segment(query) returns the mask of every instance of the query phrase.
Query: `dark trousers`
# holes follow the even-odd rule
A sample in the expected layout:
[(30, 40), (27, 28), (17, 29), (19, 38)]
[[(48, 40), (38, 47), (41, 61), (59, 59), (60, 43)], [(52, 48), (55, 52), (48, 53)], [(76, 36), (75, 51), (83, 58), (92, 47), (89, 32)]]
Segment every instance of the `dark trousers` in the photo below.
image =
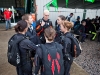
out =
[(98, 35), (98, 42), (100, 42), (100, 32)]
[(26, 63), (22, 63), (25, 65), (21, 66), (23, 65), (16, 67), (17, 75), (32, 75), (32, 69), (33, 65), (32, 67), (32, 61)]
[(22, 68), (20, 67), (16, 67), (17, 75), (32, 75), (32, 71), (31, 73), (27, 73), (23, 72)]
[(84, 32), (82, 35), (81, 33), (81, 40), (79, 41), (84, 42), (85, 41), (86, 35)]
[(70, 69), (73, 62), (73, 58), (71, 56), (70, 60), (66, 60), (64, 63), (64, 75), (70, 75)]

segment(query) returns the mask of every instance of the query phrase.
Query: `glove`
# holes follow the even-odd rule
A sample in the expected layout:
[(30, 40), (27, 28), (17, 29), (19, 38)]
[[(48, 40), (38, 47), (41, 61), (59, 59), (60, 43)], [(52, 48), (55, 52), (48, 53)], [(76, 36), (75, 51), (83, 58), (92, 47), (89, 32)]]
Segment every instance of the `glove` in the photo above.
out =
[(91, 33), (91, 31), (88, 32)]

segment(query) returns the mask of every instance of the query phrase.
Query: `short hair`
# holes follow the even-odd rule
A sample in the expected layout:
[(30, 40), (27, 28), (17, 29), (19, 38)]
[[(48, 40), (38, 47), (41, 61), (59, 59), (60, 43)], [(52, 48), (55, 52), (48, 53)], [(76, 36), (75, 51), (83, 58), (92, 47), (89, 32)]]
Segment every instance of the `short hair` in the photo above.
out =
[(83, 23), (87, 21), (84, 19), (80, 22)]
[(30, 18), (28, 17), (32, 15), (30, 14), (26, 14), (22, 16), (22, 20), (28, 20)]
[(73, 15), (73, 13), (69, 13), (72, 15)]
[(55, 37), (56, 33), (55, 29), (51, 27), (49, 27), (45, 29), (44, 32), (45, 37), (50, 41), (53, 41)]
[(44, 10), (44, 13), (49, 13), (49, 10)]

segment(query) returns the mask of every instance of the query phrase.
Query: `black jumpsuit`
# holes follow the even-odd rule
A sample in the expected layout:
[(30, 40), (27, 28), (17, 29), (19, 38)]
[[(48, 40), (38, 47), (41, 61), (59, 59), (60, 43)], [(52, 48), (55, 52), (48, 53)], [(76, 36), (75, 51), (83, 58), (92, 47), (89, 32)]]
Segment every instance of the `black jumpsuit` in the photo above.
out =
[[(71, 55), (71, 39), (66, 37), (67, 36), (71, 36), (71, 33), (68, 32), (64, 34), (64, 40), (62, 46), (63, 44), (64, 50), (63, 48), (64, 61), (64, 65), (65, 69), (64, 67), (65, 72), (64, 70), (64, 75), (70, 75), (69, 71), (70, 72), (71, 65), (73, 61), (73, 57)], [(66, 53), (67, 56), (65, 56)]]
[[(25, 37), (28, 37), (30, 41), (31, 41), (35, 44), (38, 45), (36, 44), (40, 44), (40, 41), (36, 33), (36, 30), (33, 28), (32, 29), (28, 28), (28, 30), (25, 35), (27, 36)], [(30, 27), (34, 27), (32, 25)]]
[[(44, 35), (44, 29), (45, 29), (49, 27), (53, 27), (52, 23), (49, 19), (46, 21), (42, 18), (43, 19), (38, 20), (36, 23), (36, 32), (39, 37), (40, 40), (42, 44), (45, 44), (46, 41)], [(41, 26), (42, 21), (46, 22), (44, 23), (46, 24), (43, 26)]]
[[(42, 71), (45, 71), (43, 67), (42, 66), (44, 65), (43, 61), (44, 63), (43, 58), (44, 56), (42, 52), (44, 51), (40, 49), (42, 48), (39, 47), (36, 51), (35, 60), (35, 73), (34, 71), (35, 75), (37, 75), (40, 68), (41, 66), (41, 75), (46, 75), (48, 74), (44, 74), (46, 73)], [(51, 42), (53, 43), (45, 43), (44, 45), (49, 48), (49, 49), (54, 47), (55, 46), (55, 42)], [(57, 45), (57, 48), (62, 51), (58, 51), (61, 52), (62, 55), (61, 54), (60, 57), (62, 56), (63, 57), (62, 50), (63, 49), (62, 45), (57, 43), (58, 47)], [(50, 74), (47, 75), (52, 75), (51, 74), (51, 70), (48, 70), (46, 71)], [(63, 71), (60, 71), (63, 73), (65, 72), (62, 72), (65, 70), (63, 70), (64, 68), (64, 66), (61, 66), (61, 68)], [(53, 51), (55, 54), (56, 48), (55, 51)], [(58, 75), (57, 73), (56, 75)], [(62, 60), (63, 60), (63, 59), (62, 58)], [(46, 62), (46, 61), (45, 60), (45, 62)], [(60, 60), (60, 62), (61, 62), (61, 61)], [(50, 64), (50, 63), (49, 62), (49, 64)], [(47, 64), (46, 63), (46, 65), (47, 65)], [(51, 67), (50, 66), (50, 68), (51, 68)], [(62, 74), (61, 73), (61, 75), (62, 75)], [(50, 72), (50, 73), (49, 73), (49, 72)]]
[[(34, 51), (34, 53), (37, 48), (34, 43), (32, 43), (29, 39), (23, 39), (25, 40), (22, 40), (19, 44), (20, 53), (21, 61), (21, 65), (17, 67), (16, 66), (17, 74), (20, 75), (32, 75), (32, 67), (31, 54), (30, 56), (31, 53), (29, 52)], [(24, 37), (25, 38), (25, 36), (26, 35), (18, 33), (16, 37), (13, 38), (18, 39), (19, 39)]]

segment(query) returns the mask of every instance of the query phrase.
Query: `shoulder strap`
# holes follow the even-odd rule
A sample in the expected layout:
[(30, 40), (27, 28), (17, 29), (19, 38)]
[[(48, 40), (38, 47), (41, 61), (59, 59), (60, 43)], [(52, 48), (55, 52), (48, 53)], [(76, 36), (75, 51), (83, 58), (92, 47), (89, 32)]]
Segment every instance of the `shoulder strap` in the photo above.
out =
[(8, 43), (13, 39), (15, 39), (13, 38), (17, 35), (15, 34), (9, 39)]
[[(71, 32), (71, 36), (64, 36), (64, 41), (65, 39), (65, 38), (69, 38), (71, 41), (71, 45), (72, 43), (73, 38), (72, 40), (73, 34)], [(66, 52), (64, 53), (69, 54), (67, 50), (66, 51)], [(65, 50), (64, 49), (64, 51), (65, 51)]]
[[(43, 50), (48, 51), (46, 52), (51, 53), (49, 52), (49, 48), (47, 48), (44, 44), (40, 44), (40, 48), (42, 49), (42, 56), (43, 54)], [(58, 51), (57, 44), (58, 43), (55, 43), (56, 45), (55, 49), (56, 47), (56, 51)]]
[(42, 23), (42, 19), (39, 19), (40, 25)]

